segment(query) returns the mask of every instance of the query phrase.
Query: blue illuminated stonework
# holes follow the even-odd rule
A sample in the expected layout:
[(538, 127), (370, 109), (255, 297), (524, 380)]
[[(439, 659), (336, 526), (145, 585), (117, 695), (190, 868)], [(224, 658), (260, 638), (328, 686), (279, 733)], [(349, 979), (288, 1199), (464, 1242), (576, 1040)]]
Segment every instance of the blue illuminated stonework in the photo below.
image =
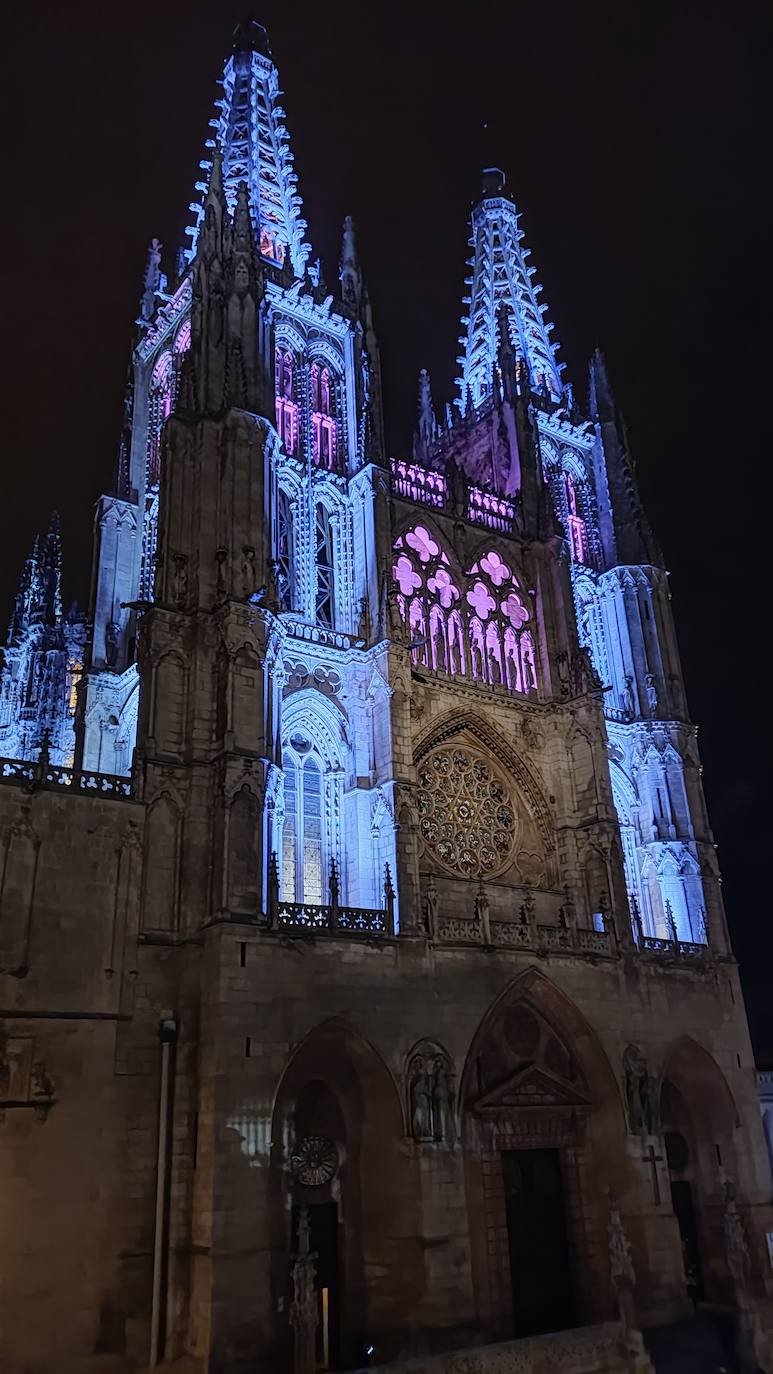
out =
[[(231, 403), (249, 409), (249, 395), (261, 394), (272, 456), (260, 513), (269, 557), (245, 534), (241, 588), (247, 602), (272, 616), (270, 672), (280, 743), (265, 783), (272, 802), (262, 853), (261, 902), (268, 901), (270, 856), (283, 902), (324, 904), (334, 872), (342, 901), (367, 910), (382, 905), (386, 871), (398, 880), (405, 867), (399, 851), (400, 805), (423, 834), (402, 780), (389, 644), (407, 645), (413, 670), (477, 698), (548, 710), (596, 692), (603, 705), (608, 773), (619, 829), (627, 908), (634, 935), (703, 943), (711, 920), (705, 884), (717, 875), (703, 816), (695, 733), (687, 714), (664, 565), (640, 504), (626, 442), (600, 354), (591, 362), (589, 406), (581, 410), (564, 380), (515, 204), (501, 169), (487, 168), (473, 213), (457, 401), (439, 424), (426, 371), (421, 375), (414, 455), (388, 460), (384, 452), (379, 357), (351, 219), (345, 222), (337, 291), (329, 294), (311, 257), (273, 59), (260, 26), (246, 25), (226, 63), (185, 250), (173, 282), (161, 270), (161, 245), (152, 240), (142, 293), (115, 487), (98, 502), (95, 533), (97, 575), (89, 619), (61, 612), (59, 539), (55, 525), (26, 564), (9, 634), (0, 695), (0, 746), (7, 757), (35, 759), (47, 732), (54, 763), (123, 776), (131, 773), (140, 711), (137, 659), (144, 616), (158, 594), (158, 530), (167, 421), (207, 398), (182, 396), (192, 341), (212, 340), (214, 311), (232, 326), (232, 303), (252, 283), (261, 304), (249, 329), (242, 319), (226, 368)], [(586, 859), (585, 908), (614, 907), (611, 879)], [(530, 562), (534, 540), (561, 552), (549, 595)], [(442, 520), (457, 521), (462, 557)], [(190, 575), (183, 550), (178, 551), (180, 584)], [(396, 904), (405, 904), (404, 882), (398, 882)], [(263, 391), (249, 391), (256, 368)]]

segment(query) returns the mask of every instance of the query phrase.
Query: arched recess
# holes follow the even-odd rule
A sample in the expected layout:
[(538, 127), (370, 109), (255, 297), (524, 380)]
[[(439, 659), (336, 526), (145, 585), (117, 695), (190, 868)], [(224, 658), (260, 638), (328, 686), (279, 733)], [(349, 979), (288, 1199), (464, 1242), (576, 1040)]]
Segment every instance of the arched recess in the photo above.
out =
[(443, 745), (468, 742), (493, 758), (501, 771), (513, 786), (513, 800), (522, 806), (521, 829), (516, 838), (513, 866), (508, 874), (500, 868), (501, 875), (507, 880), (535, 887), (551, 887), (557, 884), (558, 878), (552, 817), (540, 783), (521, 758), (492, 726), (472, 712), (452, 711), (434, 723), (419, 739), (414, 750), (414, 761), (417, 766), (434, 751)]
[(688, 1293), (694, 1299), (724, 1302), (733, 1300), (733, 1289), (725, 1258), (723, 1179), (731, 1179), (741, 1200), (750, 1180), (740, 1172), (745, 1151), (735, 1148), (740, 1118), (726, 1078), (708, 1050), (690, 1037), (683, 1037), (670, 1048), (664, 1061), (660, 1086), (660, 1116), (669, 1169), (672, 1203), (679, 1227)]
[(155, 799), (148, 808), (145, 835), (145, 857), (142, 892), (142, 926), (143, 930), (164, 931), (175, 930), (177, 923), (180, 814), (178, 808), (169, 794), (165, 793)]
[(228, 908), (233, 913), (242, 913), (254, 919), (260, 907), (259, 842), (261, 830), (260, 802), (256, 794), (248, 787), (242, 787), (235, 793), (228, 810)]
[[(626, 1152), (626, 1123), (616, 1077), (595, 1032), (572, 1001), (535, 967), (521, 973), (490, 1006), (473, 1038), (461, 1079), (459, 1100), (474, 1281), (479, 1315), (489, 1340), (609, 1318), (615, 1309), (607, 1262), (608, 1189), (624, 1198), (631, 1184)], [(551, 1228), (552, 1252), (547, 1272), (540, 1274), (538, 1258), (546, 1247), (530, 1244), (533, 1227)], [(545, 1205), (543, 1210), (538, 1189), (544, 1185)]]
[[(368, 1041), (344, 1021), (335, 1018), (312, 1030), (290, 1057), (279, 1083), (272, 1117), (271, 1198), (272, 1287), (277, 1298), (285, 1294), (298, 1207), (309, 1207), (313, 1241), (320, 1245), (319, 1269), (330, 1289), (333, 1367), (356, 1367), (363, 1361), (365, 1336), (382, 1358), (391, 1358), (408, 1342), (412, 1315), (421, 1300), (424, 1284), (417, 1163), (404, 1152), (405, 1126), (398, 1088), (383, 1060)], [(287, 1319), (278, 1318), (277, 1338), (287, 1340)], [(320, 1170), (303, 1166), (315, 1158), (327, 1161)], [(382, 1275), (374, 1284), (373, 1273)]]
[(178, 756), (182, 748), (185, 715), (186, 669), (182, 657), (174, 652), (166, 652), (156, 665), (155, 674), (154, 698), (155, 706), (153, 733), (158, 754)]

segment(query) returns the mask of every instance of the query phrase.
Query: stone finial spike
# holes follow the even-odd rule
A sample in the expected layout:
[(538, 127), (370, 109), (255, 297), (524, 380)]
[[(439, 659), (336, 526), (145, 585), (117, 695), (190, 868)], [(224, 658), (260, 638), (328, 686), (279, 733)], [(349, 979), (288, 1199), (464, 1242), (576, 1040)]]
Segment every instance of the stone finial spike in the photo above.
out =
[(341, 282), (343, 299), (345, 303), (358, 309), (362, 300), (362, 276), (358, 257), (354, 225), (352, 216), (348, 215), (344, 218), (339, 276)]
[(605, 357), (598, 346), (594, 351), (589, 367), (589, 406), (591, 418), (602, 422), (615, 419), (615, 402), (606, 367)]
[(418, 423), (416, 448), (417, 456), (426, 457), (430, 446), (435, 440), (437, 436), (437, 422), (433, 406), (431, 390), (431, 380), (427, 370), (422, 368), (419, 375), (418, 398)]
[(155, 311), (155, 299), (161, 283), (161, 264), (162, 244), (155, 236), (149, 245), (146, 266), (143, 279), (143, 290), (140, 307), (140, 319), (142, 323), (150, 321)]

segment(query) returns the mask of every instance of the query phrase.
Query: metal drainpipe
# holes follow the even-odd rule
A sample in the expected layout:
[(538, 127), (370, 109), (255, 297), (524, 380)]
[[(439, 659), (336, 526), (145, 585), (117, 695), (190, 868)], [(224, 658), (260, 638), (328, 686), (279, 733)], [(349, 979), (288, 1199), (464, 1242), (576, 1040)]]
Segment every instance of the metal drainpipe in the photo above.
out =
[(161, 1047), (161, 1071), (159, 1105), (156, 1196), (152, 1286), (151, 1327), (150, 1336), (149, 1369), (155, 1369), (158, 1363), (161, 1341), (162, 1305), (162, 1284), (166, 1244), (165, 1223), (168, 1161), (168, 1130), (171, 1078), (171, 1054), (177, 1035), (177, 1025), (172, 1012), (163, 1012), (158, 1030)]

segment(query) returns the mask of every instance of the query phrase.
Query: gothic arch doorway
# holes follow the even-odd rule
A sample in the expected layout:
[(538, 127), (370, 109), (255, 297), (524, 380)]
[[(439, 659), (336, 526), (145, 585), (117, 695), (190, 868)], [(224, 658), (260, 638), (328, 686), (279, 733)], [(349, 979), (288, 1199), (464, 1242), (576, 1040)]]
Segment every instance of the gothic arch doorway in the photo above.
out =
[(461, 1096), (466, 1185), (476, 1299), (487, 1340), (539, 1333), (611, 1317), (614, 1311), (607, 1261), (608, 1188), (621, 1195), (626, 1185), (625, 1122), (616, 1082), (608, 1061), (592, 1030), (568, 997), (533, 968), (517, 978), (487, 1013), (474, 1039), (462, 1079)]
[(686, 1038), (673, 1047), (665, 1061), (661, 1083), (660, 1108), (670, 1178), (672, 1206), (679, 1228), (687, 1293), (693, 1300), (732, 1301), (732, 1292), (724, 1245), (722, 1184), (726, 1177), (736, 1181), (738, 1161), (733, 1138), (739, 1118), (727, 1083), (713, 1057), (696, 1042)]
[(321, 1368), (344, 1369), (362, 1366), (369, 1345), (381, 1360), (398, 1352), (423, 1285), (423, 1259), (420, 1246), (418, 1181), (414, 1163), (400, 1151), (405, 1126), (399, 1093), (387, 1067), (369, 1043), (344, 1022), (330, 1021), (311, 1032), (289, 1060), (279, 1086), (273, 1117), (271, 1165), (273, 1281), (277, 1299), (284, 1298), (285, 1316), (278, 1329), (278, 1342), (289, 1354), (290, 1334), (287, 1323), (289, 1259), (295, 1248), (300, 1207), (308, 1209), (312, 1249), (317, 1252), (315, 1281), (319, 1298), (318, 1359)]

